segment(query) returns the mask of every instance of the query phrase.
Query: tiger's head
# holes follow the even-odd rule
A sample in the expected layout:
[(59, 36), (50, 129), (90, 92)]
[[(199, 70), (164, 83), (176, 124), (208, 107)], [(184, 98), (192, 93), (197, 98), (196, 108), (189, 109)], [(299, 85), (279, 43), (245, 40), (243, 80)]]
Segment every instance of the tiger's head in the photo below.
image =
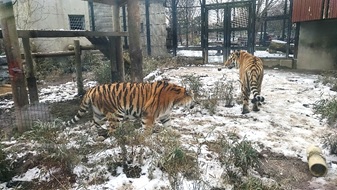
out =
[(165, 81), (157, 81), (151, 84), (152, 88), (152, 89), (156, 89), (155, 91), (151, 90), (154, 95), (152, 98), (157, 98), (158, 100), (159, 106), (161, 109), (161, 111), (170, 110), (174, 107), (177, 106), (187, 106), (191, 108), (193, 107), (194, 103), (194, 96), (193, 92), (181, 86)]
[(180, 93), (177, 92), (177, 95), (174, 102), (174, 105), (177, 105), (189, 107), (191, 110), (195, 105), (194, 94), (192, 90), (187, 90), (186, 88), (180, 87)]
[(224, 66), (230, 69), (234, 67), (237, 67), (238, 65), (238, 60), (240, 56), (240, 51), (235, 51), (231, 53), (228, 57), (228, 58), (224, 64)]

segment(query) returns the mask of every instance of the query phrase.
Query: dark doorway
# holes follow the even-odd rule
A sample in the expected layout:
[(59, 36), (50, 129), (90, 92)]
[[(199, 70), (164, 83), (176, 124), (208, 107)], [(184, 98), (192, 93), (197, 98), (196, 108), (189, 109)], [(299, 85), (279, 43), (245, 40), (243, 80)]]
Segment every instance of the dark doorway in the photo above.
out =
[(238, 2), (233, 2), (217, 4), (203, 4), (202, 7), (204, 15), (202, 16), (203, 18), (202, 42), (202, 46), (204, 63), (208, 63), (208, 56), (210, 55), (210, 51), (212, 51), (212, 54), (219, 55), (223, 55), (223, 60), (226, 60), (231, 50), (241, 49), (246, 50), (251, 53), (255, 52), (254, 51), (255, 27), (255, 1), (242, 1)]

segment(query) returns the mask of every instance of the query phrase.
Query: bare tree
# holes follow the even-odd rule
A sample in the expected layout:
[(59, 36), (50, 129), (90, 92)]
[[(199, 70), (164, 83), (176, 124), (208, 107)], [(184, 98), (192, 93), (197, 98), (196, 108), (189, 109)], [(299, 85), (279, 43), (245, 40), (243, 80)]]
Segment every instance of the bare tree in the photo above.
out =
[(17, 0), (14, 5), (15, 17), (16, 20), (18, 21), (17, 24), (18, 29), (32, 29), (36, 23), (40, 22), (48, 18), (48, 14), (41, 14), (47, 11), (43, 9), (45, 9), (45, 0)]

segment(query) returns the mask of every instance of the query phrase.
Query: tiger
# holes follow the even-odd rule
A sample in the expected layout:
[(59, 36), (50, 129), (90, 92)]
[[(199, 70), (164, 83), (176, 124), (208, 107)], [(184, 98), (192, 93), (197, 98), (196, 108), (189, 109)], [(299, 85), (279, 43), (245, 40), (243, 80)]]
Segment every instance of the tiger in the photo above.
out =
[(77, 113), (72, 119), (64, 123), (64, 126), (69, 126), (78, 122), (81, 118), (88, 110), (91, 107), (93, 111), (93, 120), (96, 127), (101, 126), (108, 121), (109, 127), (108, 133), (111, 134), (116, 130), (116, 124), (129, 119), (141, 119), (142, 126), (141, 130), (145, 129), (148, 133), (153, 128), (155, 121), (159, 120), (164, 126), (171, 126), (171, 121), (170, 114), (174, 106), (189, 106), (193, 109), (194, 96), (193, 91), (190, 91), (185, 88), (166, 81), (156, 81), (151, 83), (147, 82), (132, 83), (130, 82), (119, 82), (100, 85), (90, 88), (84, 95)]
[(253, 104), (253, 111), (260, 111), (259, 107), (263, 101), (264, 103), (264, 97), (260, 95), (261, 93), (261, 86), (263, 79), (263, 75), (264, 71), (263, 67), (263, 63), (261, 59), (245, 51), (238, 50), (231, 53), (228, 58), (224, 64), (225, 67), (231, 68), (235, 67), (239, 67), (239, 77), (241, 85), (241, 89), (243, 102), (242, 115), (250, 112), (248, 107), (249, 103), (248, 103), (251, 92), (253, 94), (253, 98), (251, 101)]

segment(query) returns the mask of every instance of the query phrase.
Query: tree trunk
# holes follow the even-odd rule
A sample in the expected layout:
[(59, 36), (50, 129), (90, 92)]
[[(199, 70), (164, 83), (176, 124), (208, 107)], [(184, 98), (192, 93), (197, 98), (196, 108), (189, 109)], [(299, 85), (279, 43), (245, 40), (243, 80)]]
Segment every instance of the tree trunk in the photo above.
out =
[(128, 21), (129, 43), (129, 50), (131, 66), (131, 80), (134, 82), (142, 82), (143, 80), (143, 60), (140, 42), (140, 17), (139, 4), (139, 0), (128, 0), (127, 2), (128, 14)]
[(1, 16), (0, 18), (3, 37), (5, 48), (6, 55), (8, 64), (9, 74), (11, 81), (13, 96), (14, 103), (16, 111), (16, 117), (18, 129), (20, 133), (25, 131), (25, 127), (23, 123), (20, 122), (19, 118), (21, 112), (21, 108), (29, 103), (28, 99), (28, 95), (26, 87), (26, 81), (24, 73), (20, 50), (19, 45), (13, 9), (12, 1), (7, 1), (3, 2), (0, 2), (0, 12)]

